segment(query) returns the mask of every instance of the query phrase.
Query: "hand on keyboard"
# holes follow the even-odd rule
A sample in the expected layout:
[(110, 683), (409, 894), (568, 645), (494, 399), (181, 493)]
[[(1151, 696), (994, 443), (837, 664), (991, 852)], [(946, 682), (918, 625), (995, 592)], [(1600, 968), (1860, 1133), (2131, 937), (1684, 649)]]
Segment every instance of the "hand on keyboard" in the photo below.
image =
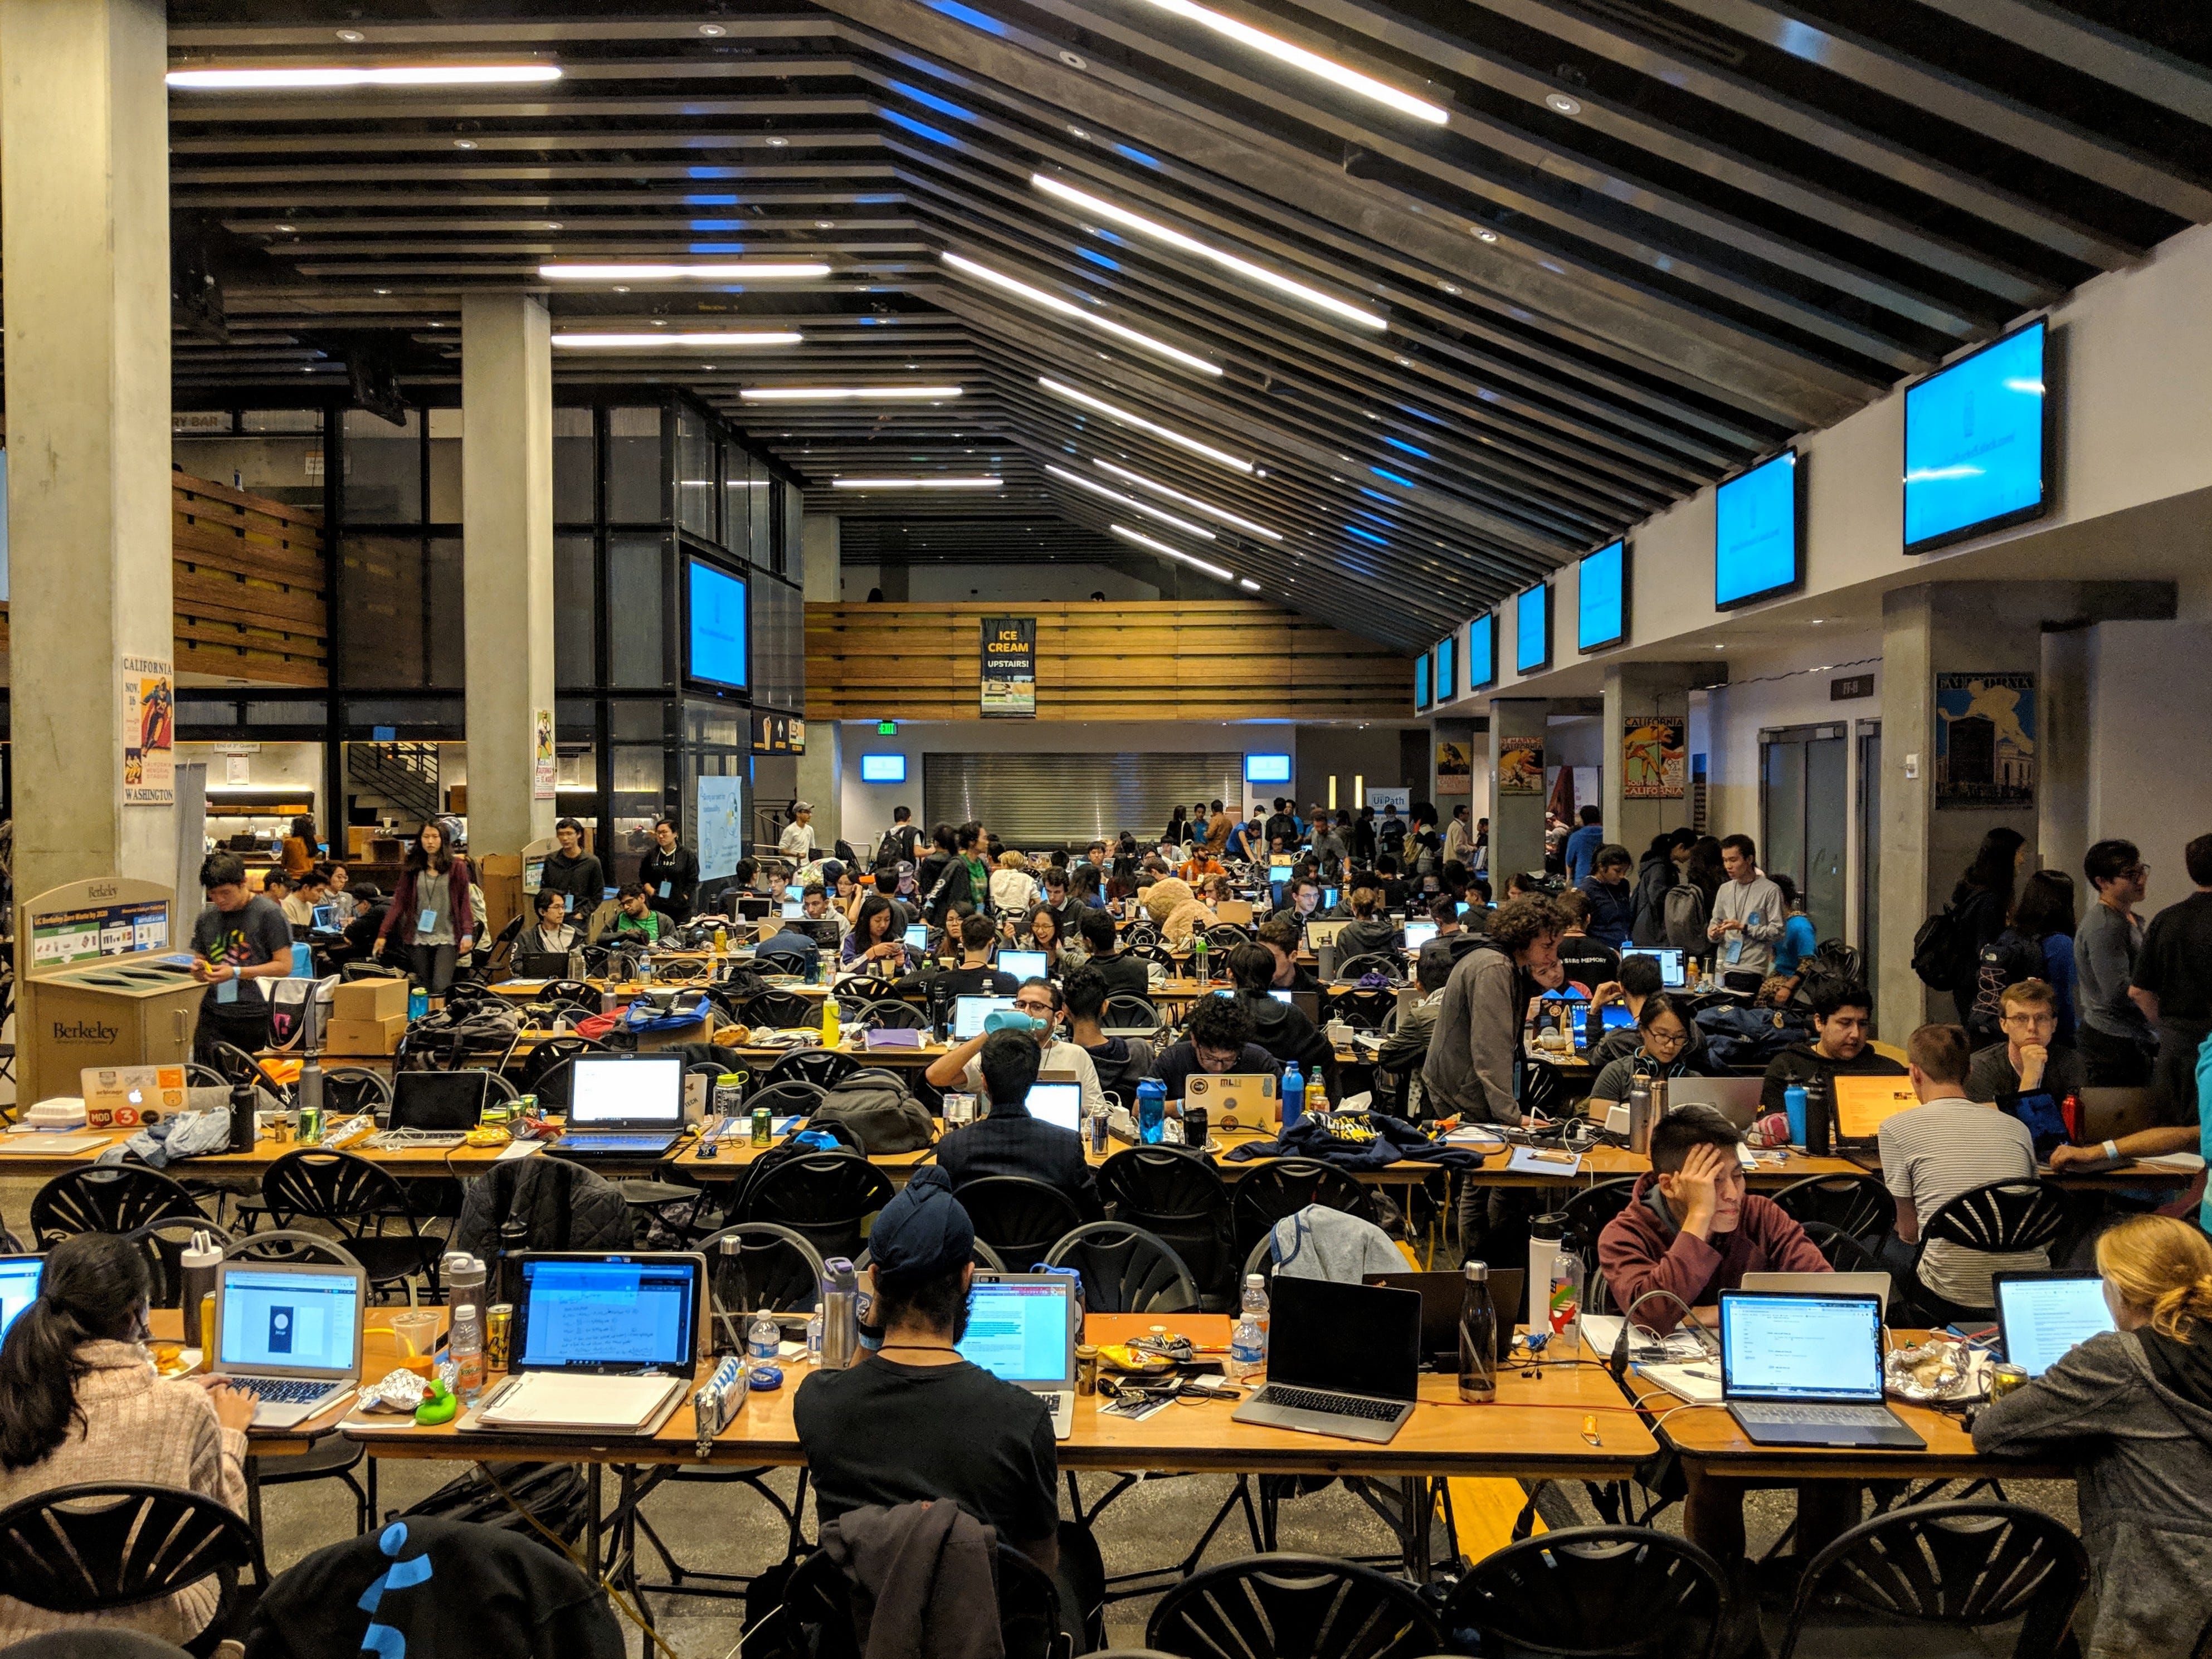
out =
[(216, 1376), (204, 1379), (221, 1427), (242, 1433), (249, 1427), (260, 1401), (260, 1397), (255, 1390), (234, 1385), (228, 1377)]

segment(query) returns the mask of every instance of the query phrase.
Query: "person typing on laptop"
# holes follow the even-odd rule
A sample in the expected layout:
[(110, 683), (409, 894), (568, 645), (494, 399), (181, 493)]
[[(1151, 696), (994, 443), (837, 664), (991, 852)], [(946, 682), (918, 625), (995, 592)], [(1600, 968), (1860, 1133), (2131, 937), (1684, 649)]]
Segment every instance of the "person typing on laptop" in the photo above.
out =
[(513, 951), (517, 957), (534, 954), (564, 954), (582, 945), (581, 930), (569, 923), (566, 896), (560, 890), (543, 886), (533, 897), (535, 925), (517, 935)]
[[(167, 1381), (158, 1378), (145, 1351), (150, 1279), (138, 1248), (112, 1234), (79, 1234), (60, 1243), (47, 1259), (40, 1292), (0, 1341), (0, 1509), (56, 1488), (88, 1483), (135, 1482), (189, 1489), (215, 1499), (242, 1516), (247, 1509), (246, 1431), (255, 1413), (257, 1396), (222, 1379)], [(48, 1613), (0, 1594), (0, 1645), (48, 1632), (120, 1626), (181, 1644), (201, 1634), (221, 1604), (221, 1586), (211, 1576), (168, 1596), (98, 1615)]]
[(1870, 1042), (1872, 998), (1864, 987), (1830, 983), (1823, 986), (1812, 1000), (1815, 1041), (1791, 1045), (1769, 1062), (1761, 1089), (1761, 1110), (1766, 1112), (1784, 1111), (1787, 1087), (1818, 1081), (1832, 1090), (1832, 1079), (1838, 1074), (1902, 1076), (1905, 1069), (1872, 1048)]
[(1103, 1219), (1104, 1213), (1094, 1177), (1085, 1160), (1081, 1137), (1075, 1131), (1032, 1116), (1026, 1100), (1039, 1075), (1042, 1054), (1030, 1033), (1006, 1029), (986, 1035), (978, 1056), (981, 1082), (989, 1103), (988, 1115), (947, 1133), (939, 1143), (938, 1161), (958, 1188), (988, 1176), (1014, 1176), (1038, 1181), (1066, 1194), (1085, 1222)]
[(1249, 1006), (1238, 998), (1209, 995), (1199, 997), (1186, 1022), (1182, 1038), (1158, 1053), (1150, 1075), (1164, 1082), (1170, 1100), (1184, 1097), (1188, 1079), (1194, 1073), (1281, 1075), (1281, 1064), (1254, 1041), (1254, 1027)]

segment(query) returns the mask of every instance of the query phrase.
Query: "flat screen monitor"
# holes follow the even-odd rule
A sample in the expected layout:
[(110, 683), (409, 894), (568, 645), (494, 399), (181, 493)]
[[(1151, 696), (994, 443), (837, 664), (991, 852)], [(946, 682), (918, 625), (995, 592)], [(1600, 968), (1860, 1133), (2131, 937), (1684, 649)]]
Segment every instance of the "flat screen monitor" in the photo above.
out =
[(1048, 954), (1042, 951), (1001, 951), (997, 959), (1000, 969), (1019, 980), (1046, 977), (1048, 974)]
[(1551, 655), (1550, 585), (1540, 583), (1520, 593), (1514, 601), (1516, 622), (1515, 661), (1517, 674), (1527, 675), (1542, 671), (1549, 665)]
[(682, 1128), (684, 1121), (684, 1063), (681, 1054), (655, 1054), (631, 1056), (580, 1055), (573, 1062), (568, 1121), (572, 1127)]
[(1431, 704), (1431, 662), (1429, 653), (1425, 653), (1416, 659), (1414, 668), (1414, 702), (1417, 712), (1426, 710)]
[(1791, 449), (1721, 484), (1716, 496), (1715, 602), (1717, 608), (1725, 609), (1752, 603), (1794, 588), (1802, 580), (1802, 483), (1804, 470), (1797, 453)]
[(907, 781), (908, 770), (907, 757), (902, 754), (863, 754), (860, 758), (861, 781), (872, 784), (902, 784)]
[(1627, 636), (1629, 623), (1628, 553), (1626, 543), (1617, 540), (1584, 556), (1578, 564), (1577, 650), (1586, 653), (1622, 644)]
[(954, 998), (952, 1034), (955, 1041), (964, 1042), (984, 1034), (985, 1021), (992, 1012), (1015, 1007), (1014, 998), (981, 995), (960, 995)]
[(929, 928), (927, 923), (915, 923), (908, 926), (904, 931), (904, 943), (909, 951), (919, 953), (927, 951), (929, 942)]
[(1494, 684), (1497, 675), (1495, 644), (1496, 612), (1486, 612), (1469, 623), (1467, 632), (1467, 685), (1469, 691), (1479, 690)]
[(1654, 959), (1661, 969), (1662, 989), (1681, 989), (1686, 985), (1687, 968), (1686, 953), (1682, 949), (1669, 947), (1639, 947), (1629, 946), (1621, 951), (1622, 957), (1641, 956)]
[(1245, 780), (1249, 784), (1287, 785), (1291, 781), (1291, 756), (1287, 753), (1249, 753), (1245, 756)]
[(34, 1255), (0, 1256), (0, 1340), (3, 1340), (14, 1321), (37, 1298), (41, 1285), (43, 1257)]
[(697, 557), (689, 558), (687, 673), (694, 680), (741, 690), (749, 687), (749, 632), (748, 585), (744, 579)]
[(1458, 695), (1456, 675), (1456, 635), (1448, 635), (1435, 647), (1434, 699), (1440, 702), (1452, 699)]
[(2046, 368), (2047, 325), (2039, 319), (1936, 373), (1907, 389), (1905, 401), (1904, 543), (1906, 552), (1926, 551), (2040, 516), (2049, 507)]

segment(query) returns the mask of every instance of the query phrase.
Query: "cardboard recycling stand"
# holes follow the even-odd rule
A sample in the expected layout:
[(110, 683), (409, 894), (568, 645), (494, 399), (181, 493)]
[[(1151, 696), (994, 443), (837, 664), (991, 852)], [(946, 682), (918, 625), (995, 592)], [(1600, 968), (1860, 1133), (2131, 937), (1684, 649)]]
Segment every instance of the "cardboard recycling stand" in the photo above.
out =
[(173, 890), (159, 884), (118, 877), (63, 884), (18, 906), (16, 922), (18, 1098), (26, 1103), (78, 1092), (82, 1068), (176, 1064), (190, 1060), (203, 985), (192, 978), (191, 951), (179, 934)]

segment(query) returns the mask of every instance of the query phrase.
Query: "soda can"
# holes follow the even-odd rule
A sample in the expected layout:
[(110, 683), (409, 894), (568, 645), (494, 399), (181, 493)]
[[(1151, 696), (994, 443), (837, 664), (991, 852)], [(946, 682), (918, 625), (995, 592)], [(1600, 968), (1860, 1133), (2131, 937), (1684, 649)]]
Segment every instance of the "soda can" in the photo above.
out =
[(488, 1370), (505, 1371), (510, 1367), (514, 1304), (502, 1303), (492, 1304), (485, 1310), (484, 1356)]
[(319, 1146), (323, 1139), (324, 1109), (318, 1106), (307, 1106), (298, 1109), (298, 1144), (309, 1146)]
[(773, 1137), (772, 1114), (768, 1107), (757, 1107), (751, 1114), (751, 1145), (757, 1149), (771, 1146)]
[(2025, 1368), (2016, 1364), (1999, 1362), (1992, 1365), (1990, 1383), (1990, 1396), (1993, 1401), (2002, 1398), (2026, 1385), (2030, 1377)]

